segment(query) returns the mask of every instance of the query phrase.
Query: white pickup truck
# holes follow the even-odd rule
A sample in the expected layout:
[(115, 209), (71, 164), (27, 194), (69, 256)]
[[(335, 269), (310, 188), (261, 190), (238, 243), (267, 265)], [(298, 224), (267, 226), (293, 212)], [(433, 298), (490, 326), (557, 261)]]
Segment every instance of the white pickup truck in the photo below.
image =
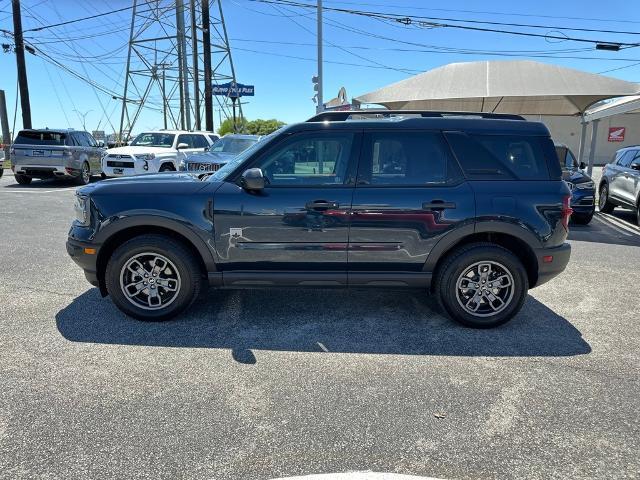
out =
[(206, 151), (219, 137), (215, 134), (208, 132), (196, 132), (161, 130), (141, 133), (127, 146), (113, 148), (105, 151), (102, 157), (102, 170), (107, 177), (117, 177), (167, 171), (178, 171), (180, 162), (189, 153)]

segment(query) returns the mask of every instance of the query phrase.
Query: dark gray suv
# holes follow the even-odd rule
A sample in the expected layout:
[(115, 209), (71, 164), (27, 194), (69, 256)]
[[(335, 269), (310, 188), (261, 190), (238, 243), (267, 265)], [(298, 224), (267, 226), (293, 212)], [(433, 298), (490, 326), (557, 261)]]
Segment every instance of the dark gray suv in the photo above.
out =
[(91, 175), (102, 174), (101, 157), (104, 150), (88, 132), (69, 129), (29, 129), (20, 131), (16, 137), (11, 148), (11, 167), (14, 173), (16, 181), (20, 184), (29, 184), (33, 178), (73, 178), (79, 185), (85, 185), (89, 183)]
[(611, 162), (604, 167), (599, 189), (599, 207), (602, 212), (609, 213), (617, 206), (627, 207), (636, 211), (637, 224), (640, 225), (640, 146), (630, 146), (617, 151)]

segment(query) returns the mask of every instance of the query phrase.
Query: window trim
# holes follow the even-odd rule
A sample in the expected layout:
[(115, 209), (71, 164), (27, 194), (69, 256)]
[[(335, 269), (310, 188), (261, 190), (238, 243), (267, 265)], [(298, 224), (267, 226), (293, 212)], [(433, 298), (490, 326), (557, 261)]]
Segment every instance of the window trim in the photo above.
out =
[(328, 184), (284, 185), (266, 184), (264, 189), (301, 188), (354, 188), (356, 175), (355, 169), (359, 160), (362, 143), (362, 129), (342, 129), (334, 131), (318, 130), (307, 130), (290, 133), (284, 135), (278, 140), (273, 141), (266, 149), (258, 151), (254, 157), (241, 166), (224, 180), (227, 182), (234, 183), (240, 187), (240, 179), (243, 172), (250, 168), (256, 168), (256, 164), (282, 146), (286, 141), (294, 141), (295, 137), (301, 138), (307, 136), (328, 136), (333, 133), (340, 134), (352, 134), (353, 138), (350, 155), (347, 164), (344, 183), (340, 184)]
[[(455, 187), (467, 181), (464, 171), (460, 166), (459, 162), (447, 140), (443, 130), (423, 129), (404, 129), (400, 130), (384, 129), (368, 129), (362, 134), (361, 150), (357, 165), (355, 185), (356, 188), (409, 188), (413, 189), (420, 188), (436, 188)], [(443, 145), (450, 155), (450, 159), (458, 169), (459, 176), (456, 180), (439, 183), (405, 184), (401, 183), (395, 184), (384, 184), (360, 183), (360, 167), (364, 158), (364, 155), (369, 153), (369, 143), (367, 143), (367, 138), (376, 133), (389, 133), (393, 134), (416, 133), (420, 133), (424, 134), (431, 133), (440, 136)]]

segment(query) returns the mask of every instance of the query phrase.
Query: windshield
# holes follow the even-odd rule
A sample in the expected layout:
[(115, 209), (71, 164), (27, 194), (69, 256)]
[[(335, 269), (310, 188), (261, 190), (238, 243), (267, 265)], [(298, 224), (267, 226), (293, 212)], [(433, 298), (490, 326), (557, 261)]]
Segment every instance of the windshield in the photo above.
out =
[(277, 130), (264, 137), (259, 141), (255, 141), (255, 143), (236, 156), (208, 178), (211, 181), (220, 181), (224, 180), (226, 176), (252, 155), (253, 153), (273, 139), (280, 130)]
[(132, 146), (141, 146), (156, 147), (171, 148), (173, 144), (175, 136), (174, 134), (171, 134), (159, 132), (148, 132), (139, 134), (131, 143)]
[(242, 152), (253, 145), (258, 141), (256, 138), (244, 138), (232, 137), (224, 137), (215, 142), (210, 148), (209, 152), (216, 153), (222, 153), (237, 154)]

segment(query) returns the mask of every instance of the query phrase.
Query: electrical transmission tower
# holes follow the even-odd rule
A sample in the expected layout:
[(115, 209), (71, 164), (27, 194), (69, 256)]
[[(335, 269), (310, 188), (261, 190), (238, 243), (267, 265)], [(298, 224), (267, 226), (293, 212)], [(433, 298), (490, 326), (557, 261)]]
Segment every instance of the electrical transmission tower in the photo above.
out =
[(231, 114), (231, 98), (211, 96), (211, 84), (237, 82), (222, 9), (221, 0), (133, 0), (130, 34), (118, 140), (122, 143), (133, 129), (143, 110), (151, 110), (162, 116), (164, 128), (185, 129), (205, 129), (201, 121), (203, 108), (205, 113), (206, 129), (213, 130), (213, 105), (214, 101), (228, 119)]

